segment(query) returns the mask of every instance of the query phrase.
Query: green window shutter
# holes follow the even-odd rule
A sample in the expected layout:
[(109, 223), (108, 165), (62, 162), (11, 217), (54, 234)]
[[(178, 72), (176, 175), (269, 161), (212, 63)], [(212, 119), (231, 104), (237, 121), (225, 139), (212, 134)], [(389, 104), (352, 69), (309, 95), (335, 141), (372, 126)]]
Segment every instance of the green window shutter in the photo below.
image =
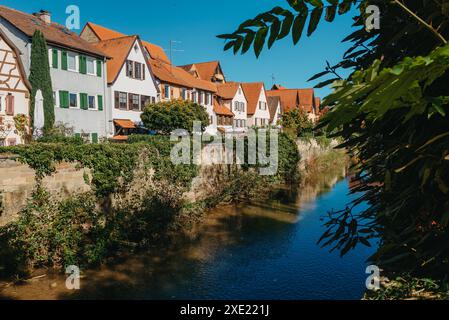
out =
[(87, 72), (87, 61), (85, 56), (80, 55), (79, 58), (79, 72), (82, 74), (86, 74)]
[(97, 75), (98, 77), (102, 77), (102, 61), (98, 60), (97, 60), (96, 64), (97, 68)]
[(97, 133), (92, 133), (91, 135), (92, 143), (97, 144), (99, 142), (98, 135)]
[(61, 54), (61, 69), (64, 70), (68, 70), (68, 58), (67, 53), (66, 51), (62, 51)]
[(68, 108), (69, 106), (69, 93), (66, 91), (59, 91), (59, 100), (60, 108)]
[(98, 95), (98, 109), (99, 111), (103, 111), (103, 97), (102, 95)]
[(81, 138), (81, 134), (79, 133), (75, 133), (75, 137), (77, 138)]
[(80, 93), (80, 108), (84, 110), (87, 110), (88, 108), (88, 95), (84, 93)]
[(58, 54), (58, 50), (56, 49), (52, 49), (52, 67), (56, 69), (58, 68), (59, 64)]

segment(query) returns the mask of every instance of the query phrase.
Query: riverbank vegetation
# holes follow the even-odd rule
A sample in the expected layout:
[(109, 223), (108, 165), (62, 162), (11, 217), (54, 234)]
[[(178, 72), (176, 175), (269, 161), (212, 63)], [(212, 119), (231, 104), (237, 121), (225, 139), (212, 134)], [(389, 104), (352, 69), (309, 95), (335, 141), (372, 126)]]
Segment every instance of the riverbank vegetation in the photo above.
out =
[[(245, 52), (253, 45), (256, 55), (260, 55), (266, 42), (269, 48), (278, 40), (291, 34), (295, 45), (299, 42), (303, 33), (313, 34), (322, 20), (332, 22), (338, 14), (354, 14), (355, 31), (348, 36), (342, 35), (343, 41), (351, 43), (351, 47), (344, 55), (342, 60), (334, 65), (328, 62), (324, 71), (311, 78), (313, 80), (328, 76), (317, 87), (333, 85), (334, 92), (322, 102), (332, 108), (320, 124), (343, 141), (341, 147), (346, 148), (357, 162), (354, 166), (358, 186), (353, 189), (360, 197), (346, 209), (334, 213), (327, 222), (328, 229), (321, 242), (344, 254), (359, 245), (371, 245), (377, 242), (379, 249), (369, 261), (384, 269), (386, 274), (411, 274), (404, 283), (413, 283), (414, 279), (432, 279), (436, 283), (448, 278), (449, 262), (449, 115), (448, 83), (449, 75), (449, 27), (446, 22), (448, 1), (355, 1), (351, 0), (329, 1), (329, 6), (320, 1), (288, 0), (289, 8), (276, 7), (244, 22), (235, 32), (219, 36), (227, 40), (226, 49)], [(367, 203), (367, 209), (359, 213), (352, 212), (352, 208), (361, 203)], [(368, 5), (375, 6), (380, 14), (377, 18), (366, 10)], [(343, 69), (352, 71), (346, 79), (338, 74)], [(380, 19), (379, 28), (375, 28), (376, 20)]]
[[(69, 265), (85, 267), (98, 265), (118, 255), (148, 248), (161, 241), (170, 241), (170, 237), (197, 222), (207, 210), (223, 202), (246, 201), (262, 194), (274, 184), (292, 180), (297, 174), (297, 165), (300, 157), (294, 140), (283, 134), (279, 135), (279, 170), (275, 176), (262, 176), (257, 173), (257, 165), (230, 166), (210, 178), (216, 182), (214, 191), (206, 198), (196, 202), (186, 199), (185, 194), (191, 189), (193, 178), (208, 179), (200, 176), (201, 167), (194, 165), (173, 165), (170, 155), (174, 142), (167, 136), (134, 136), (126, 143), (87, 144), (78, 138), (69, 138), (54, 136), (44, 137), (41, 141), (24, 146), (0, 148), (0, 153), (17, 156), (18, 160), (34, 169), (36, 174), (36, 188), (31, 198), (19, 214), (17, 220), (0, 229), (0, 276), (24, 275), (32, 268), (47, 267), (62, 268)], [(91, 186), (92, 192), (74, 195), (62, 200), (49, 193), (44, 187), (43, 178), (56, 173), (56, 165), (62, 162), (73, 163), (85, 172), (85, 181)]]

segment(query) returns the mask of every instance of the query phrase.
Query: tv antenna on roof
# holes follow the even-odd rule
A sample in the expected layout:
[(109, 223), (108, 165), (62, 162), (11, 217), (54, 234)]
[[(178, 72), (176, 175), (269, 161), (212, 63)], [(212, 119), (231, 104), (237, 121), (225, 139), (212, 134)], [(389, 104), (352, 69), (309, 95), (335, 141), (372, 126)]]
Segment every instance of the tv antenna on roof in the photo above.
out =
[(272, 77), (273, 87), (276, 83), (276, 80), (275, 75), (273, 72)]
[(171, 66), (171, 70), (174, 63), (173, 60), (173, 53), (176, 52), (184, 52), (184, 50), (179, 50), (174, 48), (175, 43), (176, 44), (180, 44), (182, 43), (181, 41), (171, 40), (170, 41), (170, 53), (169, 51)]

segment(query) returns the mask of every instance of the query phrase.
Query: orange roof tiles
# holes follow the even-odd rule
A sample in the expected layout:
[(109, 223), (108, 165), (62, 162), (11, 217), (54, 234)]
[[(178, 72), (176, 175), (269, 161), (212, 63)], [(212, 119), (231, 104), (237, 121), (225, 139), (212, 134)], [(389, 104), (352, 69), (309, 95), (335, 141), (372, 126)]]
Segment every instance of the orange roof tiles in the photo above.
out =
[(271, 90), (283, 90), (288, 89), (279, 84), (275, 84), (272, 88)]
[(294, 89), (286, 89), (282, 90), (271, 90), (267, 91), (267, 96), (270, 97), (279, 97), (284, 112), (288, 112), (299, 107), (299, 99), (298, 90)]
[(201, 79), (207, 81), (212, 81), (212, 80), (216, 73), (217, 69), (221, 69), (219, 61), (212, 61), (210, 62), (196, 63), (183, 66), (179, 66), (182, 68), (187, 71), (189, 71), (194, 67), (198, 74), (200, 78)]
[(109, 29), (99, 25), (97, 25), (91, 22), (87, 22), (86, 26), (84, 27), (90, 27), (90, 28), (95, 34), (99, 39), (101, 41), (108, 40), (116, 38), (118, 38), (126, 36), (125, 34)]
[(115, 121), (114, 119), (114, 124), (123, 128), (124, 129), (135, 129), (136, 127), (136, 125), (131, 120), (125, 119), (116, 119)]
[(103, 51), (113, 58), (107, 62), (107, 71), (108, 78), (107, 80), (109, 84), (113, 83), (116, 79), (122, 68), (128, 56), (131, 49), (135, 42), (139, 38), (136, 36), (124, 36), (124, 37), (112, 39), (101, 41), (96, 44), (94, 44), (98, 49)]
[(160, 60), (166, 63), (170, 63), (170, 61), (164, 51), (161, 47), (153, 44), (146, 41), (143, 41), (143, 44), (148, 51), (152, 59), (159, 60)]
[(279, 89), (277, 90), (273, 90), (267, 91), (267, 96), (277, 96), (280, 98), (282, 106), (284, 111), (287, 112), (299, 107), (305, 111), (310, 113), (314, 112), (315, 106), (316, 106), (315, 101), (314, 89)]
[[(112, 30), (99, 25), (97, 25), (91, 22), (86, 23), (86, 27), (90, 27), (90, 28), (101, 41), (115, 39), (113, 38), (118, 38), (125, 37), (126, 35), (117, 31)], [(148, 51), (150, 55), (153, 59), (159, 59), (163, 61), (168, 63), (170, 62), (167, 56), (164, 51), (161, 47), (143, 40), (142, 43)]]
[(233, 112), (226, 107), (222, 105), (214, 98), (213, 101), (214, 111), (217, 115), (224, 116), (229, 116), (233, 117), (235, 116)]
[(254, 83), (243, 83), (241, 84), (248, 103), (248, 106), (247, 111), (248, 115), (254, 115), (256, 111), (258, 104), (261, 92), (264, 88), (264, 84), (261, 82), (258, 82)]
[(304, 109), (305, 111), (310, 113), (314, 111), (315, 96), (314, 95), (314, 89), (298, 89), (298, 93), (299, 97), (300, 107)]
[(155, 76), (162, 81), (181, 86), (188, 88), (194, 88), (211, 92), (215, 92), (217, 91), (216, 87), (213, 83), (195, 78), (193, 76), (183, 69), (164, 62), (160, 60), (149, 59), (150, 65)]
[(90, 54), (101, 57), (106, 57), (105, 53), (101, 52), (91, 44), (61, 25), (56, 23), (46, 23), (36, 16), (8, 8), (4, 6), (0, 6), (0, 16), (6, 20), (27, 36), (32, 37), (35, 31), (36, 30), (40, 30), (48, 43), (58, 46), (70, 48), (76, 51)]
[[(176, 85), (188, 88), (194, 88), (211, 92), (216, 92), (216, 88), (213, 83), (196, 78), (183, 69), (172, 65), (162, 48), (146, 41), (141, 41), (142, 45), (146, 48), (151, 58), (148, 62), (155, 77), (165, 82)], [(86, 26), (89, 26), (100, 40), (109, 40), (102, 45), (99, 46), (113, 45), (112, 52), (116, 53), (125, 49), (119, 48), (119, 44), (126, 47), (126, 43), (118, 44), (111, 40), (119, 38), (122, 43), (128, 37), (123, 34), (89, 22)], [(120, 63), (123, 52), (117, 57), (117, 61), (112, 63), (111, 70), (113, 74), (118, 72), (117, 67)], [(121, 68), (122, 63), (119, 67)]]
[(240, 84), (235, 82), (228, 82), (230, 83), (218, 84), (217, 85), (217, 95), (223, 99), (228, 100), (233, 100), (236, 95), (239, 88)]

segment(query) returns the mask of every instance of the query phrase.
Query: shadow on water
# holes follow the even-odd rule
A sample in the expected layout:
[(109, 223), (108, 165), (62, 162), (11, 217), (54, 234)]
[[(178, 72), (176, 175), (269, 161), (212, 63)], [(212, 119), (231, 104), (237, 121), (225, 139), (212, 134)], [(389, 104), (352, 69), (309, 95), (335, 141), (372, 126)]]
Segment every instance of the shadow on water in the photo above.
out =
[(359, 248), (344, 258), (320, 248), (316, 243), (324, 230), (320, 218), (329, 210), (343, 207), (350, 199), (348, 182), (340, 176), (332, 175), (314, 185), (301, 186), (300, 192), (284, 186), (273, 191), (273, 200), (256, 202), (244, 205), (230, 205), (214, 209), (206, 219), (184, 238), (169, 247), (155, 247), (144, 254), (127, 257), (96, 270), (85, 271), (81, 280), (81, 291), (68, 291), (65, 287), (65, 277), (57, 274), (48, 274), (44, 277), (3, 289), (2, 297), (14, 299), (288, 299), (360, 299), (364, 293), (365, 275), (365, 260), (373, 253), (373, 249)]

